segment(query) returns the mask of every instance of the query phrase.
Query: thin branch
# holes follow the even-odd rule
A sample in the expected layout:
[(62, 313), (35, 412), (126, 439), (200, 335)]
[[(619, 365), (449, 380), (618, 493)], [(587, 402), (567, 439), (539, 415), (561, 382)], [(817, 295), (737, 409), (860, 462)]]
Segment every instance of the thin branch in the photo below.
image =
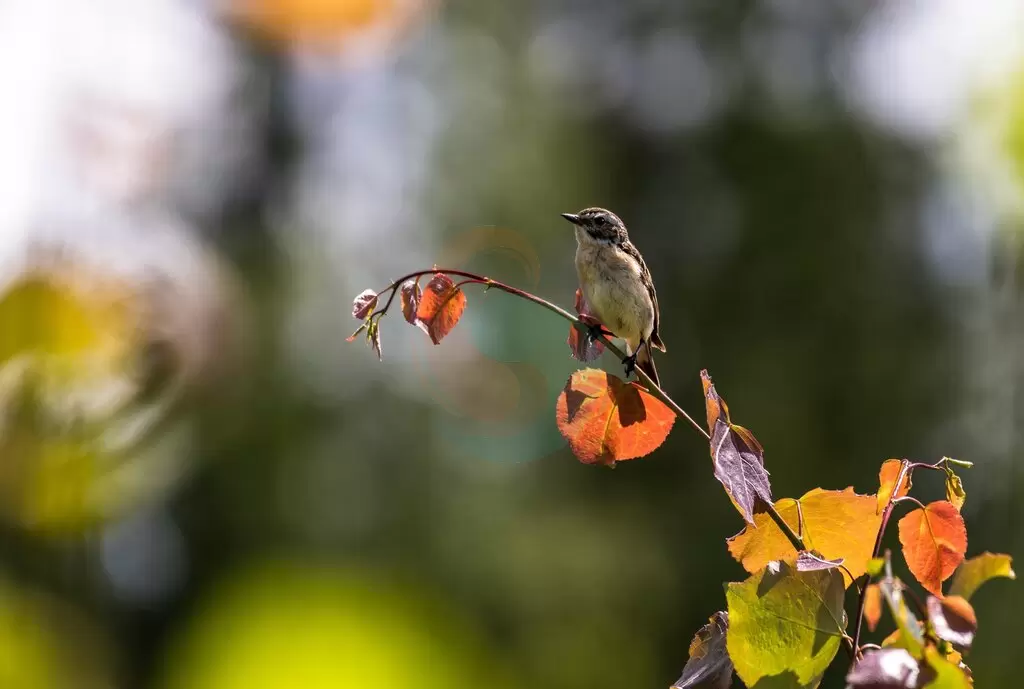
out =
[[(872, 555), (872, 559), (877, 558), (879, 555), (884, 535), (893, 510), (897, 502), (895, 495), (896, 491), (913, 472), (913, 468), (910, 462), (903, 460), (901, 464), (901, 468), (894, 485), (894, 489), (883, 511), (879, 528), (877, 532)], [(870, 575), (865, 575), (864, 585), (861, 587), (857, 607), (854, 640), (854, 647), (858, 649), (861, 635), (866, 597)]]
[(916, 505), (919, 508), (923, 510), (927, 508), (920, 500), (908, 495), (897, 498), (893, 498), (892, 501), (895, 504), (906, 502)]
[[(481, 275), (465, 271), (439, 268), (410, 273), (394, 281), (378, 294), (390, 291), (388, 299), (382, 308), (370, 315), (379, 317), (388, 311), (401, 285), (409, 280), (438, 273), (465, 278), (467, 282), (485, 285), (487, 289), (495, 288), (538, 305), (567, 320), (584, 336), (592, 335), (590, 327), (581, 319), (555, 304), (533, 294)], [(635, 372), (648, 391), (664, 403), (679, 416), (687, 420), (694, 429), (710, 442), (711, 438), (708, 432), (695, 420), (641, 369), (637, 368)], [(798, 552), (805, 550), (802, 537), (793, 531), (770, 502), (762, 501), (768, 514)], [(621, 360), (627, 357), (603, 332), (598, 338), (606, 348)], [(802, 522), (799, 526), (802, 533)]]
[[(492, 288), (500, 290), (536, 304), (566, 319), (583, 334), (590, 335), (590, 327), (580, 319), (555, 304), (533, 294), (481, 275), (465, 271), (440, 268), (414, 272), (397, 279), (378, 293), (383, 294), (390, 291), (389, 297), (384, 306), (370, 315), (382, 315), (388, 311), (401, 285), (409, 280), (423, 276), (439, 273), (466, 278), (468, 282), (485, 285), (488, 289)], [(699, 424), (640, 369), (635, 369), (637, 376), (651, 393), (669, 407), (679, 416), (686, 419), (700, 434), (710, 441), (709, 433)], [(626, 354), (622, 351), (608, 338), (602, 334), (598, 338), (610, 352), (622, 359), (626, 359)]]
[(952, 472), (951, 465), (963, 468), (969, 468), (973, 467), (973, 462), (946, 457), (942, 457), (941, 459), (933, 463), (919, 462), (910, 463), (910, 469), (923, 469), (930, 470)]

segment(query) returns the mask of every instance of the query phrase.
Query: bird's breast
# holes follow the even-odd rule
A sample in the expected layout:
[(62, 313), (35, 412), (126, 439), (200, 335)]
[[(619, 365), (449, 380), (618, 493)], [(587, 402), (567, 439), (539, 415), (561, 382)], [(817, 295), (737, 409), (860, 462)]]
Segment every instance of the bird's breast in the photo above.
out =
[(618, 337), (623, 338), (634, 345), (642, 337), (648, 337), (653, 326), (653, 305), (646, 287), (643, 282), (639, 265), (628, 254), (612, 246), (580, 244), (576, 256), (576, 266), (581, 289), (589, 311)]

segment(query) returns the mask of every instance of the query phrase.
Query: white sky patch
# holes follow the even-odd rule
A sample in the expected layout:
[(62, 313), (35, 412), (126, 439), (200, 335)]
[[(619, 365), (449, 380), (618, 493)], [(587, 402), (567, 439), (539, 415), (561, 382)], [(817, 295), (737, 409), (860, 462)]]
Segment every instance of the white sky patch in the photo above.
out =
[(854, 41), (847, 57), (849, 73), (845, 83), (852, 103), (870, 117), (904, 135), (918, 137), (938, 136), (956, 126), (979, 89), (985, 89), (1006, 79), (1009, 73), (1024, 64), (1024, 44), (1020, 39), (1024, 29), (1024, 3), (1017, 0), (914, 0), (884, 4), (869, 18), (860, 34)]

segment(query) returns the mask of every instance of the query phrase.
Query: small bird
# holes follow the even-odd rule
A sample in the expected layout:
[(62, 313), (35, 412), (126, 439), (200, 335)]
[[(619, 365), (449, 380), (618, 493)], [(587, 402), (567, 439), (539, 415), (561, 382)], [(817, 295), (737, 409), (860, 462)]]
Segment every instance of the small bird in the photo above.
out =
[(652, 277), (640, 253), (629, 239), (626, 227), (620, 218), (610, 211), (596, 207), (583, 209), (577, 213), (563, 213), (563, 217), (574, 225), (578, 245), (575, 261), (586, 314), (597, 318), (614, 336), (625, 340), (628, 355), (624, 361), (627, 377), (637, 366), (643, 371), (659, 386), (658, 375), (651, 356), (651, 347), (667, 351), (659, 333), (659, 309)]

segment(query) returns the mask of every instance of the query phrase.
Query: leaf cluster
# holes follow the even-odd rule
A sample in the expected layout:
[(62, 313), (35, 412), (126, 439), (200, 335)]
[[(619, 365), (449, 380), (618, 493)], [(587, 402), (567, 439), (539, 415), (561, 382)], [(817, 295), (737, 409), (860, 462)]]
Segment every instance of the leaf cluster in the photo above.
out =
[[(555, 403), (555, 423), (580, 462), (608, 466), (650, 454), (664, 443), (678, 416), (683, 416), (708, 440), (713, 474), (746, 524), (742, 531), (725, 541), (728, 551), (749, 575), (745, 580), (725, 584), (726, 610), (715, 612), (691, 642), (688, 660), (673, 689), (730, 687), (734, 672), (747, 687), (816, 687), (842, 646), (851, 660), (846, 684), (853, 689), (959, 689), (974, 686), (966, 660), (979, 623), (969, 600), (983, 583), (995, 577), (1015, 578), (1009, 555), (984, 553), (967, 560), (967, 530), (961, 511), (967, 495), (957, 469), (970, 468), (972, 463), (945, 457), (932, 464), (892, 458), (880, 464), (878, 490), (872, 495), (814, 487), (798, 498), (773, 498), (763, 447), (750, 430), (733, 422), (728, 406), (706, 370), (701, 372), (707, 422), (706, 431), (640, 371), (640, 382), (628, 382), (604, 370), (589, 368), (573, 372)], [(352, 315), (364, 323), (348, 340), (365, 331), (368, 342), (380, 357), (380, 321), (398, 295), (404, 320), (422, 330), (437, 345), (456, 326), (466, 307), (465, 283), (495, 288), (539, 304), (571, 322), (567, 344), (572, 356), (585, 363), (597, 359), (605, 349), (622, 356), (599, 321), (581, 311), (582, 300), (577, 290), (575, 316), (536, 296), (479, 275), (436, 269), (414, 273), (393, 283), (380, 294), (368, 289), (354, 299)], [(892, 554), (878, 552), (895, 511), (903, 512), (896, 525), (905, 565), (925, 594), (893, 575)], [(911, 495), (914, 471), (943, 472), (945, 497), (925, 503)], [(861, 643), (862, 622), (875, 634), (886, 614), (894, 629), (877, 643)], [(431, 275), (421, 291), (420, 278)], [(451, 274), (465, 278), (456, 284)]]

